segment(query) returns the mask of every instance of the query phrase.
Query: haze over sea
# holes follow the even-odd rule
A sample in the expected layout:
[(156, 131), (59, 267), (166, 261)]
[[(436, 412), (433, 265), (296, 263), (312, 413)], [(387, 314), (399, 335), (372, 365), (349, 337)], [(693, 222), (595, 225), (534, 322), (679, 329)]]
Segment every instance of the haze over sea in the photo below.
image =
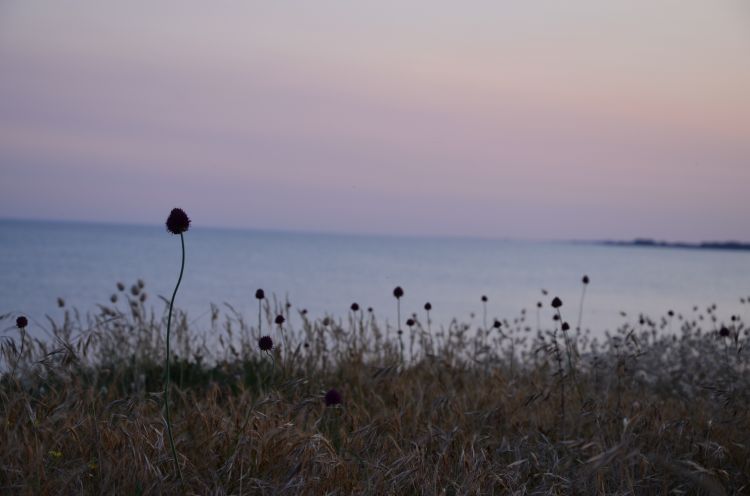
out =
[[(656, 318), (670, 310), (690, 316), (694, 305), (718, 304), (718, 316), (727, 322), (732, 314), (746, 311), (739, 298), (750, 296), (750, 252), (604, 246), (578, 243), (456, 238), (418, 238), (219, 229), (195, 226), (186, 234), (186, 272), (176, 302), (198, 326), (208, 323), (210, 303), (229, 303), (252, 321), (258, 306), (252, 295), (257, 287), (290, 301), (294, 309), (307, 308), (313, 318), (327, 313), (344, 318), (352, 301), (366, 308), (372, 306), (380, 322), (395, 323), (395, 303), (391, 294), (396, 284), (404, 287), (402, 319), (417, 311), (422, 319), (424, 302), (431, 301), (433, 327), (448, 324), (454, 317), (482, 325), (481, 294), (489, 297), (488, 318), (516, 318), (524, 307), (529, 313), (529, 325), (536, 327), (536, 301), (543, 301), (542, 324), (552, 321), (548, 301), (556, 294), (564, 300), (563, 316), (575, 326), (581, 292), (581, 277), (586, 273), (592, 281), (587, 290), (583, 326), (600, 335), (642, 312)], [(160, 226), (111, 225), (64, 222), (0, 220), (0, 313), (24, 313), (36, 326), (47, 326), (45, 315), (62, 318), (56, 300), (61, 296), (69, 308), (95, 312), (97, 304), (108, 304), (119, 280), (129, 287), (139, 278), (145, 281), (150, 304), (160, 310), (165, 305), (156, 295), (170, 296), (179, 271), (179, 239)], [(542, 296), (541, 288), (548, 289), (550, 296)]]

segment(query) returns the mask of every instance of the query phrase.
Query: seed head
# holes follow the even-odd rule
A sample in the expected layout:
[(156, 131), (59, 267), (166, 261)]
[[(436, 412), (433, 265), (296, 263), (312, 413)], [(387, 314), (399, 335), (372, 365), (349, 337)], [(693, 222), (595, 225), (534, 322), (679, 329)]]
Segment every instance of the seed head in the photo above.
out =
[(537, 308), (542, 308), (543, 305), (542, 302), (537, 302)]
[(119, 291), (123, 291), (125, 290), (125, 286), (122, 282), (118, 282), (117, 284), (117, 288)]
[(358, 303), (354, 302), (356, 303), (352, 303), (350, 308), (351, 308), (352, 311), (355, 312), (359, 311), (360, 307), (359, 307)]
[(166, 222), (167, 230), (173, 234), (178, 235), (186, 232), (189, 228), (191, 222), (184, 210), (175, 207), (170, 213)]
[(562, 305), (562, 300), (558, 297), (554, 297), (554, 298), (551, 303), (552, 308), (554, 308), (556, 309), (561, 307)]
[(585, 285), (588, 285), (590, 281), (588, 275), (584, 275), (582, 279), (582, 283)]
[(324, 400), (327, 407), (338, 405), (342, 403), (342, 398), (340, 392), (335, 389), (330, 389), (325, 395)]
[(562, 330), (564, 331), (568, 331), (570, 328), (570, 324), (569, 326), (568, 322), (563, 322), (562, 326)]
[(329, 317), (325, 317), (322, 321), (322, 325), (325, 326), (331, 325), (330, 324), (330, 319)]
[(372, 307), (368, 307), (367, 311), (369, 312), (367, 313), (371, 313), (373, 312), (373, 308)]
[(110, 298), (110, 300), (113, 304), (116, 303), (118, 298), (116, 294), (112, 294)]
[(265, 294), (263, 289), (257, 289), (255, 293), (255, 298), (259, 300), (263, 300), (265, 298)]
[(719, 332), (720, 336), (723, 337), (728, 337), (730, 333), (729, 329), (727, 327), (723, 326), (722, 327)]
[(432, 308), (432, 307), (431, 303), (427, 302), (426, 304), (425, 302), (424, 308), (426, 311), (430, 311)]
[(488, 301), (488, 297), (486, 295), (482, 295), (481, 297), (481, 301), (485, 303)]
[(261, 351), (268, 351), (272, 349), (273, 347), (273, 341), (271, 337), (269, 336), (264, 336), (259, 339), (258, 344)]
[(57, 300), (57, 304), (59, 308), (61, 308), (65, 307), (65, 302), (63, 298), (58, 297)]
[(410, 327), (414, 326), (415, 324), (415, 323), (414, 319), (410, 318), (406, 320), (406, 325)]
[(278, 325), (282, 325), (285, 321), (285, 317), (284, 319), (283, 315), (277, 315), (275, 319), (275, 323)]
[(501, 322), (499, 320), (495, 320), (493, 324), (493, 327), (497, 329), (499, 329), (501, 326)]
[(28, 319), (24, 316), (19, 316), (16, 320), (16, 326), (18, 329), (22, 329), (26, 328), (28, 324)]
[(404, 294), (404, 290), (399, 286), (398, 286), (393, 290), (393, 294), (395, 298), (400, 299)]

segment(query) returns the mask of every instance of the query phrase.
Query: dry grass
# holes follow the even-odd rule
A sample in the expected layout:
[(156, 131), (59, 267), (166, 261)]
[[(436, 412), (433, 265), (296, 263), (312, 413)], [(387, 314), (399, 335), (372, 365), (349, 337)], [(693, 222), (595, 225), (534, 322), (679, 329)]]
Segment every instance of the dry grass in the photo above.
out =
[[(257, 350), (257, 330), (235, 311), (214, 309), (209, 330), (193, 330), (185, 313), (178, 314), (172, 371), (175, 439), (189, 491), (198, 494), (737, 494), (750, 492), (750, 394), (745, 329), (739, 317), (726, 323), (729, 336), (721, 338), (716, 308), (695, 311), (688, 316), (626, 319), (617, 333), (598, 342), (571, 330), (568, 347), (559, 330), (538, 330), (523, 314), (484, 334), (457, 322), (428, 336), (419, 323), (403, 334), (404, 354), (394, 331), (389, 343), (372, 315), (361, 311), (342, 320), (313, 320), (302, 314), (291, 316), (289, 306), (265, 302), (265, 328), (277, 344), (273, 357)], [(0, 392), (0, 493), (12, 494), (182, 494), (165, 437), (161, 396), (164, 317), (145, 307), (142, 286), (118, 294), (118, 302), (87, 318), (68, 311), (63, 322), (31, 323), (51, 335), (42, 340), (23, 339), (10, 327), (12, 315), (5, 316), (9, 335), (3, 341), (4, 371)], [(326, 408), (322, 397), (333, 386), (342, 392), (343, 405)], [(283, 332), (270, 325), (278, 311), (288, 317)]]

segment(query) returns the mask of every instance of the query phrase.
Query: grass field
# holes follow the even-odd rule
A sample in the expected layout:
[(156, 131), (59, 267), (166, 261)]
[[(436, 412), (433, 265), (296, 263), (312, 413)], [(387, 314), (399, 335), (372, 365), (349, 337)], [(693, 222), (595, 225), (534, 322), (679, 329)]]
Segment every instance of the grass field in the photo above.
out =
[[(281, 301), (261, 299), (262, 316), (241, 316), (227, 306), (214, 307), (209, 325), (197, 330), (185, 313), (176, 309), (172, 328), (171, 410), (174, 439), (185, 483), (178, 478), (167, 439), (163, 403), (166, 310), (147, 299), (143, 282), (112, 294), (112, 304), (87, 317), (66, 309), (64, 321), (32, 322), (24, 329), (15, 328), (15, 315), (3, 315), (0, 450), (0, 493), (11, 494), (750, 494), (750, 379), (748, 373), (747, 331), (739, 316), (722, 316), (715, 306), (696, 308), (688, 315), (624, 316), (619, 331), (600, 340), (566, 322), (577, 319), (579, 302), (566, 302), (558, 309), (551, 308), (552, 295), (545, 296), (541, 307), (500, 322), (470, 327), (462, 323), (428, 324), (426, 314), (404, 316), (414, 320), (399, 333), (385, 326), (365, 308), (343, 315), (314, 317)], [(257, 343), (261, 335), (272, 337), (273, 349), (262, 352)]]

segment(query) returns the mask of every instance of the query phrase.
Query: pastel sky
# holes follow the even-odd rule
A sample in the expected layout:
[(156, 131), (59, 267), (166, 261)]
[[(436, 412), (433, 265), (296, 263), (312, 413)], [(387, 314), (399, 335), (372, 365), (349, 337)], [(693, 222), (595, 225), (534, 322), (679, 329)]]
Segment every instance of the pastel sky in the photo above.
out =
[(172, 206), (182, 206), (200, 225), (343, 232), (560, 239), (655, 237), (668, 240), (750, 239), (750, 2), (692, 0), (376, 1), (255, 2), (247, 1), (6, 1), (0, 2), (0, 217), (160, 223)]

